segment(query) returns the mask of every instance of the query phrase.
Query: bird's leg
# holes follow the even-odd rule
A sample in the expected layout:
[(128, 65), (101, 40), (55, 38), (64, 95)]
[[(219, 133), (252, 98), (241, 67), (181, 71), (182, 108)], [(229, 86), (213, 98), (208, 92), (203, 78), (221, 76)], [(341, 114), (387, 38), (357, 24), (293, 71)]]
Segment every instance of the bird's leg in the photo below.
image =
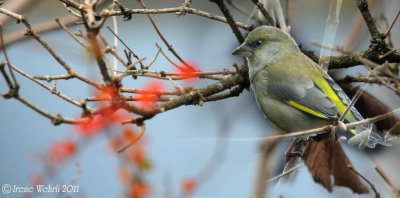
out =
[(288, 148), (285, 153), (285, 158), (286, 156), (285, 162), (288, 162), (290, 158), (295, 157), (303, 157), (303, 153), (299, 151), (293, 151), (293, 149), (298, 142), (298, 140), (293, 141), (292, 143)]

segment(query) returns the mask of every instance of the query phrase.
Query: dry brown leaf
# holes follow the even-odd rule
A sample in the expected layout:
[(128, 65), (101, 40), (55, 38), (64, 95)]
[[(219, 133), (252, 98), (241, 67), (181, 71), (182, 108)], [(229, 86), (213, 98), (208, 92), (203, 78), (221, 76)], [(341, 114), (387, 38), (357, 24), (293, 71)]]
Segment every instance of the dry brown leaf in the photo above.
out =
[[(318, 141), (310, 139), (306, 150), (304, 154), (304, 161), (307, 167), (315, 181), (319, 183), (323, 186), (330, 192), (332, 192), (333, 184), (337, 186), (342, 186), (350, 188), (354, 193), (362, 194), (369, 192), (367, 186), (361, 181), (360, 177), (353, 172), (348, 166), (351, 163), (342, 149), (340, 145), (336, 139), (333, 143), (329, 138), (329, 134), (324, 134), (322, 138)], [(333, 175), (334, 182), (332, 185), (331, 179)]]

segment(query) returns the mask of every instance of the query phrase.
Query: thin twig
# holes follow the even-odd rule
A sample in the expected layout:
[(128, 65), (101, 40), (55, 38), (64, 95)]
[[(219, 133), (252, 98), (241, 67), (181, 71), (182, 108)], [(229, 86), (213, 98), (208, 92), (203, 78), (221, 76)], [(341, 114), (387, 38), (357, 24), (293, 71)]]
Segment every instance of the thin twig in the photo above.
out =
[(350, 168), (350, 170), (351, 170), (359, 176), (366, 182), (370, 185), (371, 189), (373, 190), (375, 194), (375, 198), (380, 198), (380, 194), (379, 193), (376, 189), (374, 185), (364, 176), (361, 174), (356, 170), (354, 168), (351, 164), (348, 164), (348, 168)]
[(230, 4), (230, 5), (241, 13), (248, 17), (249, 17), (257, 22), (257, 23), (262, 24), (265, 22), (262, 19), (256, 15), (252, 15), (248, 10), (242, 7), (234, 0), (227, 0), (228, 4)]
[(8, 65), (9, 72), (13, 81), (14, 85), (12, 88), (14, 89), (18, 89), (19, 88), (19, 84), (16, 79), (14, 74), (11, 68), (11, 64), (5, 48), (3, 33), (3, 28), (1, 23), (0, 26), (0, 42), (1, 48), (4, 54), (6, 60), (6, 64)]
[(390, 33), (390, 32), (398, 18), (400, 14), (400, 8), (399, 8), (395, 16), (387, 30), (385, 34), (384, 33), (384, 37), (388, 36)]
[[(168, 49), (182, 64), (187, 65), (187, 64), (179, 55), (173, 48), (171, 44), (169, 44), (169, 43), (162, 34), (157, 26), (154, 21), (151, 15), (150, 14), (146, 14), (155, 30), (164, 43), (168, 48)], [(142, 0), (138, 0), (141, 5), (144, 9), (147, 9), (143, 1)]]
[(86, 49), (88, 49), (88, 46), (76, 37), (65, 25), (61, 22), (59, 18), (56, 18), (55, 20), (58, 25), (63, 29), (77, 42)]
[(71, 0), (59, 0), (68, 6), (70, 6), (78, 10), (84, 9), (82, 8), (85, 7), (81, 4)]
[(62, 123), (73, 124), (78, 124), (79, 122), (79, 120), (68, 118), (61, 117), (61, 115), (57, 114), (57, 116), (55, 116), (44, 110), (38, 107), (26, 99), (19, 95), (18, 95), (14, 98), (16, 99), (32, 109), (45, 117), (49, 118), (51, 121), (53, 125), (58, 125)]
[(379, 59), (383, 59), (392, 54), (396, 52), (397, 50), (398, 49), (393, 49), (383, 55), (379, 55)]
[(149, 68), (155, 61), (158, 57), (159, 54), (161, 50), (161, 47), (157, 46), (158, 49), (156, 54), (154, 58), (153, 58), (149, 64), (144, 67), (147, 71)]
[(0, 7), (0, 12), (5, 14), (16, 19), (16, 20), (21, 22), (26, 26), (27, 30), (26, 34), (32, 37), (38, 41), (56, 60), (69, 74), (71, 69), (69, 66), (64, 60), (60, 58), (54, 50), (37, 34), (32, 28), (26, 17), (1, 8)]
[(121, 57), (115, 49), (109, 46), (107, 46), (104, 51), (104, 53), (110, 53), (115, 57), (117, 58), (120, 63), (121, 63), (126, 67), (128, 67), (129, 66), (127, 62), (124, 62), (126, 61), (122, 58), (124, 57)]
[(167, 76), (167, 78), (173, 85), (176, 90), (182, 94), (184, 93), (184, 89), (182, 87), (175, 83), (173, 79), (169, 76)]
[(258, 1), (260, 0), (252, 0), (252, 1), (257, 7), (267, 20), (271, 26), (272, 26), (276, 27), (276, 23), (275, 21), (272, 17), (267, 11), (264, 6), (261, 2)]
[(167, 54), (163, 51), (161, 47), (156, 43), (157, 44), (155, 44), (158, 49), (160, 50), (163, 55), (170, 63), (176, 67), (181, 70), (183, 70), (183, 68), (178, 65), (169, 58)]
[(303, 164), (304, 163), (301, 163), (288, 170), (274, 177), (269, 179), (267, 182), (272, 182), (288, 174), (289, 174), (294, 171), (301, 167)]
[(146, 126), (143, 122), (142, 127), (138, 135), (132, 140), (131, 141), (131, 142), (126, 145), (122, 147), (118, 150), (118, 153), (120, 153), (124, 151), (131, 146), (137, 142), (143, 135), (145, 131), (146, 127)]
[(15, 89), (14, 86), (6, 72), (4, 68), (6, 64), (7, 63), (3, 62), (0, 65), (0, 71), (5, 79), (6, 82), (9, 88), (9, 91), (6, 93), (1, 95), (3, 96), (3, 97), (7, 99), (15, 96), (18, 92), (19, 91)]
[(49, 91), (53, 94), (57, 95), (57, 96), (66, 101), (78, 107), (81, 107), (81, 104), (78, 102), (66, 96), (60, 92), (55, 89), (50, 87), (38, 80), (37, 80), (33, 77), (19, 69), (10, 63), (10, 67), (14, 70), (20, 74), (36, 83)]
[(17, 22), (22, 22), (27, 19), (26, 18), (26, 17), (23, 16), (15, 13), (3, 8), (0, 8), (0, 13), (2, 13), (17, 20)]
[[(28, 0), (10, 1), (2, 1), (4, 0), (0, 1), (2, 7), (6, 9), (11, 10), (15, 12), (19, 12), (25, 9), (30, 5), (32, 5), (34, 1), (35, 0)], [(10, 18), (4, 15), (1, 15), (0, 18), (0, 24), (6, 24), (9, 20)]]
[(213, 0), (213, 2), (217, 4), (219, 8), (227, 20), (227, 22), (232, 30), (232, 31), (236, 37), (239, 42), (239, 43), (243, 43), (245, 39), (239, 30), (238, 26), (236, 25), (234, 20), (229, 10), (225, 5), (223, 0)]
[[(128, 46), (114, 31), (107, 25), (106, 26), (113, 35), (128, 49), (130, 53), (132, 53), (133, 56), (138, 60), (140, 59), (138, 55), (131, 50)], [(139, 61), (139, 62), (141, 66), (141, 68), (144, 68), (144, 66), (142, 62), (143, 61)]]
[[(374, 72), (375, 69), (376, 68), (380, 67), (376, 65), (372, 62), (366, 59), (360, 58), (359, 57), (359, 61), (363, 63), (366, 68), (370, 73), (372, 75), (378, 80), (380, 81), (382, 85), (384, 85), (388, 88), (397, 93), (398, 90), (391, 86), (380, 77)], [(369, 68), (371, 67), (374, 68), (374, 69)], [(381, 69), (380, 71), (382, 71)]]
[[(125, 9), (125, 12), (120, 11), (116, 11), (110, 12), (111, 11), (104, 12), (104, 11), (98, 14), (98, 15), (102, 17), (106, 16), (123, 15), (128, 13), (129, 14), (156, 14), (171, 13), (175, 13), (184, 11), (185, 13), (194, 14), (203, 17), (218, 21), (225, 23), (227, 23), (227, 19), (223, 17), (216, 15), (203, 11), (188, 7), (182, 6), (180, 7), (171, 8), (155, 9)], [(245, 30), (251, 31), (254, 27), (239, 22), (235, 22), (236, 25), (241, 28)]]
[(136, 66), (134, 65), (140, 62), (141, 62), (147, 58), (145, 57), (138, 59), (137, 61), (133, 63), (129, 66), (128, 66), (124, 72), (118, 77), (120, 81), (121, 79), (127, 75), (128, 71), (134, 67)]
[(400, 198), (400, 191), (393, 183), (389, 177), (382, 168), (376, 159), (369, 153), (367, 153), (368, 157), (372, 160), (375, 165), (375, 169), (377, 172), (384, 180), (392, 189), (396, 197), (396, 198)]
[(339, 121), (343, 121), (346, 116), (350, 110), (358, 100), (361, 95), (362, 95), (363, 91), (365, 88), (366, 84), (364, 83), (357, 91), (355, 95), (353, 97), (350, 103), (346, 108), (342, 115), (340, 116)]
[(69, 7), (65, 4), (63, 4), (67, 11), (72, 15), (78, 18), (82, 18), (82, 15), (77, 12)]

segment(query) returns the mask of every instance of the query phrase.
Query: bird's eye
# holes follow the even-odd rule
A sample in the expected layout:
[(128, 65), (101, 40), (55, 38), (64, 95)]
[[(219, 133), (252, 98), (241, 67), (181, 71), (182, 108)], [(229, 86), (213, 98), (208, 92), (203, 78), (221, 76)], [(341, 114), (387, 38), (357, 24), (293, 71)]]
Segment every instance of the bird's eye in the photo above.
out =
[(252, 42), (250, 46), (253, 48), (256, 48), (262, 45), (263, 43), (263, 41), (261, 40), (257, 40), (253, 42)]

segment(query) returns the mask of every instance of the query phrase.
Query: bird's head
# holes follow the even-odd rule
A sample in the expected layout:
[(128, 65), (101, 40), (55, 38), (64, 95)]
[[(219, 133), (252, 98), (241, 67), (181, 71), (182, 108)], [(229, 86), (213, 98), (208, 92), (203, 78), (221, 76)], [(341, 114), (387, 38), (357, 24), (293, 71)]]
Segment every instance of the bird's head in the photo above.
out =
[(253, 65), (261, 63), (265, 64), (272, 63), (277, 60), (285, 56), (289, 53), (299, 51), (299, 50), (294, 40), (288, 34), (281, 30), (277, 28), (268, 26), (260, 26), (249, 33), (244, 43), (241, 44), (238, 48), (233, 51), (232, 55), (237, 55), (248, 58), (250, 65)]

